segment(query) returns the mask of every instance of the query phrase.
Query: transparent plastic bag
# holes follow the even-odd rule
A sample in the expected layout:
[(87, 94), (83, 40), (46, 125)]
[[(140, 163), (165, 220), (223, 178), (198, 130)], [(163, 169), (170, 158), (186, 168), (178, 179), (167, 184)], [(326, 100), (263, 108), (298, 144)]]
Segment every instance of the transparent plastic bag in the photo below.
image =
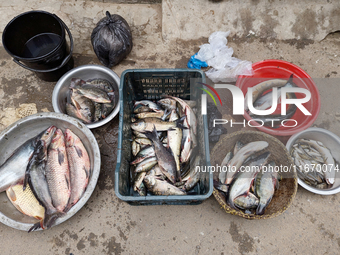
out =
[(91, 36), (91, 42), (95, 53), (102, 64), (110, 68), (115, 65), (122, 61), (131, 51), (133, 46), (132, 40), (132, 36), (130, 28), (128, 24), (124, 18), (119, 15), (115, 14), (111, 15), (107, 10), (105, 18), (101, 19), (93, 30)]
[(231, 82), (236, 81), (238, 75), (253, 75), (252, 64), (250, 61), (241, 60), (236, 58), (232, 56), (234, 52), (232, 48), (226, 45), (228, 41), (226, 37), (230, 34), (230, 30), (226, 32), (218, 31), (210, 35), (209, 40), (209, 44), (205, 44), (201, 45), (199, 51), (195, 57), (196, 58), (201, 61), (205, 61), (212, 68), (207, 71), (206, 74), (213, 82)]

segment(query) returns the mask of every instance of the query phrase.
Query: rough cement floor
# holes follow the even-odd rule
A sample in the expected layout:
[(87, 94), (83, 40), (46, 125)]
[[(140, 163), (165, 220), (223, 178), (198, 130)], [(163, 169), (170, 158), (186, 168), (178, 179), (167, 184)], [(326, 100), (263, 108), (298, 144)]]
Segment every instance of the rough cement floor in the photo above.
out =
[[(86, 206), (68, 221), (43, 232), (25, 233), (0, 224), (0, 238), (1, 254), (134, 254), (232, 254), (339, 254), (340, 240), (338, 214), (340, 210), (340, 195), (324, 196), (316, 195), (300, 188), (292, 205), (286, 212), (276, 218), (262, 221), (250, 221), (225, 213), (213, 197), (196, 206), (155, 206), (133, 207), (117, 199), (114, 193), (114, 171), (116, 163), (116, 154), (118, 127), (118, 117), (113, 122), (93, 131), (101, 148), (102, 169), (98, 185)], [(240, 7), (237, 1), (226, 1), (222, 3), (223, 8), (219, 8), (218, 4), (207, 1), (192, 6), (198, 19), (190, 17), (190, 21), (177, 27), (176, 33), (172, 33), (174, 24), (179, 20), (186, 20), (185, 12), (178, 13), (181, 1), (164, 1), (160, 4), (143, 5), (137, 4), (128, 5), (87, 1), (24, 1), (16, 0), (9, 4), (1, 3), (0, 8), (1, 33), (9, 20), (19, 13), (33, 9), (41, 9), (55, 13), (61, 17), (70, 28), (75, 40), (75, 66), (99, 62), (94, 55), (89, 40), (90, 34), (95, 24), (104, 14), (107, 9), (126, 18), (132, 28), (134, 40), (134, 47), (127, 59), (113, 69), (119, 76), (123, 70), (131, 68), (166, 68), (185, 67), (189, 57), (197, 51), (200, 45), (207, 42), (207, 37), (216, 30), (237, 30), (229, 39), (229, 46), (233, 47), (236, 57), (256, 62), (266, 59), (282, 59), (298, 65), (316, 80), (322, 100), (321, 111), (315, 125), (329, 130), (340, 136), (340, 103), (338, 99), (340, 37), (338, 33), (330, 34), (324, 39), (316, 37), (306, 37), (309, 28), (318, 36), (318, 27), (309, 27), (310, 19), (297, 18), (300, 9), (289, 1), (249, 1), (244, 5), (251, 10), (268, 13), (275, 16), (276, 12), (291, 10), (293, 16), (286, 17), (293, 20), (287, 23), (279, 23), (280, 26), (294, 27), (294, 19), (305, 33), (283, 33), (281, 29), (275, 30), (275, 26), (270, 29), (278, 35), (263, 37), (260, 32), (267, 32), (256, 22), (264, 17), (255, 14), (243, 24), (248, 12), (234, 19), (244, 25), (234, 27), (219, 19), (225, 15), (234, 11), (233, 6)], [(0, 52), (0, 131), (20, 117), (23, 109), (29, 108), (31, 112), (52, 111), (51, 94), (55, 83), (44, 82), (38, 79), (34, 75), (15, 64), (2, 46)], [(327, 8), (319, 10), (323, 2), (317, 1), (307, 9), (316, 15), (314, 22), (324, 9), (337, 13), (336, 5), (325, 3)], [(213, 19), (199, 19), (208, 13), (219, 18)], [(204, 34), (196, 27), (200, 22), (204, 23)], [(195, 29), (200, 36), (187, 37), (186, 33), (196, 34)], [(336, 27), (328, 30), (324, 26), (322, 31), (336, 31)], [(261, 7), (249, 8), (256, 3)], [(273, 24), (269, 18), (267, 27)], [(176, 15), (175, 19), (168, 19), (172, 15)], [(252, 28), (255, 34), (248, 34)], [(304, 31), (302, 24), (306, 24)]]

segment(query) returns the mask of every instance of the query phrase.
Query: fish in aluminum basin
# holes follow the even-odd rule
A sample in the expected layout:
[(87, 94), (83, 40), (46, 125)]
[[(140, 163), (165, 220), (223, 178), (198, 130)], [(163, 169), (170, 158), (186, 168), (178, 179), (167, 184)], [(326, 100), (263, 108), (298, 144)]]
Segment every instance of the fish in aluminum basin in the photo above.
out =
[(34, 151), (36, 145), (40, 139), (44, 141), (49, 144), (56, 129), (53, 125), (48, 128), (37, 136), (30, 139), (16, 149), (12, 154), (0, 167), (0, 192), (4, 191), (12, 185), (18, 183), (24, 179), (25, 173), (26, 168)]

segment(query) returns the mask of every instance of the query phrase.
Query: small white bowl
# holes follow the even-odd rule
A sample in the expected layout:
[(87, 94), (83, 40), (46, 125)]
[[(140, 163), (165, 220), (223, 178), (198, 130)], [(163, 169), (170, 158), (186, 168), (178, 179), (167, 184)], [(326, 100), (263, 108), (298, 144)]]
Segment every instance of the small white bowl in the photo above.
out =
[[(286, 145), (287, 150), (290, 152), (296, 140), (301, 139), (309, 139), (319, 141), (323, 143), (330, 151), (332, 155), (337, 162), (340, 162), (340, 138), (333, 133), (327, 130), (320, 128), (309, 128), (294, 135), (290, 137)], [(335, 172), (335, 181), (332, 187), (328, 189), (319, 189), (311, 186), (307, 184), (298, 177), (298, 183), (304, 188), (311, 192), (322, 195), (331, 195), (340, 192), (340, 170)]]
[(88, 124), (85, 123), (86, 126), (91, 129), (93, 128), (97, 128), (104, 125), (109, 122), (118, 114), (120, 106), (119, 99), (119, 89), (120, 79), (117, 74), (110, 69), (103, 66), (97, 65), (84, 65), (73, 69), (68, 72), (61, 77), (54, 88), (52, 95), (52, 102), (53, 108), (55, 112), (67, 114), (65, 108), (67, 100), (67, 95), (72, 78), (79, 78), (85, 80), (97, 78), (102, 78), (107, 80), (112, 83), (115, 94), (115, 107), (109, 115), (105, 118), (97, 122), (92, 123)]

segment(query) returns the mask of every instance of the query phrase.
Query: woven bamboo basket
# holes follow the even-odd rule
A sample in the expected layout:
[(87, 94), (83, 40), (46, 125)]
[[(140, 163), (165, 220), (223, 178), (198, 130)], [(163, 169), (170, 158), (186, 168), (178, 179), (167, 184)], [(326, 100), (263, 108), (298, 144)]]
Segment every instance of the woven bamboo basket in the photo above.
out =
[[(272, 136), (262, 132), (256, 131), (239, 131), (227, 135), (221, 138), (219, 142), (214, 147), (211, 154), (211, 166), (221, 165), (222, 161), (227, 153), (234, 149), (235, 142), (239, 141), (244, 144), (255, 141), (267, 141), (269, 146), (256, 154), (260, 154), (269, 151), (271, 154), (268, 162), (275, 161), (277, 166), (286, 166), (285, 171), (282, 167), (281, 175), (282, 179), (279, 184), (279, 188), (275, 192), (271, 202), (267, 207), (263, 215), (249, 214), (246, 213), (242, 210), (236, 210), (230, 207), (226, 202), (225, 195), (220, 191), (214, 188), (213, 194), (218, 202), (226, 212), (235, 215), (248, 219), (265, 219), (272, 218), (279, 215), (289, 208), (292, 203), (297, 191), (298, 184), (297, 179), (297, 175), (293, 168), (294, 164), (286, 148), (279, 140)], [(218, 171), (213, 174), (214, 180), (218, 180)], [(288, 170), (288, 172), (284, 172)]]

